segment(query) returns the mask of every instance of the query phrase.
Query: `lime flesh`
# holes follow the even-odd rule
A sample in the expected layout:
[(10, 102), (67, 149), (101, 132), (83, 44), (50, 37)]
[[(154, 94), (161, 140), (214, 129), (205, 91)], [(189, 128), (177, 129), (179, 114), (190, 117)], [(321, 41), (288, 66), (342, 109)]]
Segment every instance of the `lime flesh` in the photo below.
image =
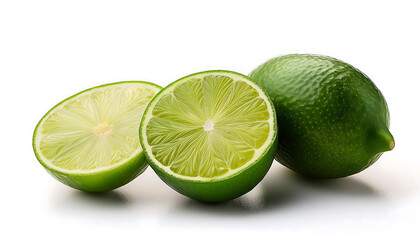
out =
[(153, 98), (145, 111), (140, 128), (141, 143), (150, 164), (159, 176), (169, 185), (184, 195), (200, 200), (213, 202), (229, 200), (239, 196), (252, 189), (262, 178), (268, 170), (274, 157), (276, 136), (275, 112), (271, 102), (262, 90), (245, 76), (237, 73), (225, 71), (209, 71), (195, 74), (185, 77), (169, 85)]
[(111, 190), (125, 184), (133, 179), (146, 169), (147, 165), (139, 142), (138, 129), (143, 112), (150, 99), (160, 90), (159, 86), (150, 83), (131, 81), (104, 85), (89, 89), (73, 96), (63, 101), (50, 110), (41, 120), (35, 129), (33, 144), (35, 153), (39, 161), (55, 178), (72, 187), (82, 190), (96, 192)]

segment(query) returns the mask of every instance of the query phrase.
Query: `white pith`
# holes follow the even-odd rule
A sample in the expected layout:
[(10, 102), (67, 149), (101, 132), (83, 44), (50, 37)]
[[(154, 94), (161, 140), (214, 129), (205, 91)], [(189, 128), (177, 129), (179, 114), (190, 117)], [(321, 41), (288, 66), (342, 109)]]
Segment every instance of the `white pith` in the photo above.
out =
[[(222, 179), (233, 175), (241, 171), (256, 162), (267, 150), (271, 145), (275, 138), (274, 133), (275, 133), (274, 118), (274, 110), (265, 93), (254, 83), (241, 75), (229, 72), (222, 71), (218, 72), (205, 72), (187, 77), (176, 82), (168, 87), (155, 97), (148, 107), (143, 118), (141, 133), (143, 139), (144, 149), (150, 160), (162, 170), (172, 176), (183, 179), (197, 181), (212, 181)], [(269, 117), (267, 121), (269, 125), (269, 133), (263, 145), (257, 149), (254, 149), (254, 155), (248, 162), (236, 169), (230, 169), (225, 174), (209, 178), (208, 177), (194, 176), (194, 177), (182, 175), (174, 172), (170, 169), (170, 165), (166, 166), (159, 162), (152, 153), (152, 146), (150, 146), (147, 140), (146, 128), (148, 123), (153, 116), (152, 111), (161, 98), (168, 94), (172, 94), (173, 90), (179, 85), (189, 80), (198, 78), (200, 79), (208, 75), (217, 75), (226, 76), (234, 80), (234, 82), (241, 81), (253, 87), (258, 93), (258, 97), (262, 99), (266, 104)], [(211, 132), (213, 129), (213, 123), (212, 119), (208, 119), (202, 126), (203, 130)]]
[[(108, 89), (111, 91), (116, 89), (114, 88), (120, 89), (122, 94), (125, 89), (135, 92), (138, 90), (143, 90), (154, 95), (161, 89), (156, 85), (140, 82), (122, 82), (120, 83), (110, 84), (96, 87), (77, 94), (65, 100), (57, 105), (46, 114), (39, 123), (34, 136), (34, 141), (35, 151), (38, 158), (48, 169), (52, 169), (59, 172), (71, 174), (88, 174), (116, 168), (137, 156), (142, 152), (141, 146), (138, 147), (126, 153), (127, 157), (115, 163), (105, 166), (96, 167), (92, 169), (67, 169), (53, 164), (51, 159), (45, 156), (41, 147), (41, 141), (43, 137), (49, 135), (43, 135), (43, 127), (48, 119), (56, 113), (63, 110), (68, 106), (80, 99), (90, 97), (94, 94), (107, 91)], [(90, 124), (85, 133), (92, 137), (93, 136), (100, 140), (106, 138), (116, 130), (114, 126), (107, 120), (102, 120), (94, 124)], [(127, 111), (124, 111), (124, 107), (129, 107), (133, 105), (122, 106), (118, 105), (122, 108), (117, 108), (116, 112), (127, 113)], [(120, 124), (120, 132), (129, 131), (124, 129), (122, 124)], [(112, 143), (117, 140), (112, 139), (108, 139), (108, 142)], [(109, 101), (112, 102), (119, 101), (118, 99)], [(147, 101), (144, 105), (143, 109), (147, 106)], [(103, 109), (107, 109), (108, 106), (103, 106)], [(125, 120), (124, 116), (119, 119)], [(78, 134), (72, 132), (69, 134)], [(140, 105), (136, 105), (137, 109)], [(136, 121), (140, 122), (140, 118)], [(98, 145), (101, 143), (95, 143)]]
[(213, 127), (214, 125), (212, 120), (208, 119), (203, 126), (203, 130), (206, 131), (210, 131), (214, 129)]

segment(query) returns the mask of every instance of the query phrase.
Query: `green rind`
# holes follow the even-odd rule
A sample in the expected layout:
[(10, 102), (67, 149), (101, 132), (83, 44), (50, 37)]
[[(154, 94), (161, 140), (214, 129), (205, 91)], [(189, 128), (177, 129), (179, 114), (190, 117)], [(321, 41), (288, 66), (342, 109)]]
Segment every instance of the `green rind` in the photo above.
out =
[(90, 174), (65, 174), (61, 172), (52, 170), (44, 166), (48, 173), (50, 173), (54, 178), (63, 183), (73, 188), (84, 191), (89, 192), (104, 192), (112, 190), (120, 187), (128, 183), (133, 180), (147, 169), (148, 165), (145, 159), (144, 153), (142, 152), (137, 155), (117, 168), (107, 169), (103, 171), (99, 172), (95, 172)]
[(394, 140), (388, 130), (389, 124), (389, 113), (387, 104), (382, 94), (379, 90), (367, 76), (352, 66), (334, 58), (320, 55), (298, 54), (290, 54), (271, 59), (257, 67), (250, 75), (251, 79), (267, 92), (276, 107), (277, 118), (279, 127), (279, 141), (276, 160), (291, 169), (304, 175), (320, 178), (334, 178), (345, 177), (359, 172), (370, 166), (381, 156), (382, 152), (393, 148)]
[[(229, 176), (209, 181), (190, 180), (178, 178), (169, 174), (156, 165), (149, 154), (145, 150), (145, 156), (148, 163), (156, 173), (166, 184), (179, 193), (199, 201), (206, 202), (222, 202), (231, 200), (243, 195), (251, 190), (261, 181), (268, 171), (274, 159), (276, 153), (277, 139), (277, 129), (275, 109), (273, 104), (267, 94), (265, 94), (273, 110), (274, 126), (273, 130), (275, 131), (270, 147), (263, 153), (259, 159), (254, 161), (254, 163), (248, 166), (241, 171)], [(177, 80), (165, 87), (151, 99), (145, 110), (141, 121), (139, 130), (140, 134), (140, 142), (142, 149), (146, 149), (145, 140), (142, 135), (142, 130), (144, 127), (144, 120), (147, 113), (152, 102), (160, 96), (165, 90), (178, 82), (195, 75), (207, 73), (227, 73), (240, 75), (242, 77), (251, 81), (249, 77), (245, 75), (236, 72), (223, 70), (212, 70), (192, 74)]]
[(65, 172), (58, 168), (53, 168), (49, 166), (43, 161), (38, 152), (35, 145), (36, 134), (39, 126), (43, 121), (53, 110), (69, 100), (74, 98), (81, 94), (95, 89), (119, 84), (134, 83), (139, 83), (153, 86), (159, 89), (163, 89), (161, 86), (151, 83), (143, 81), (123, 81), (119, 82), (111, 83), (90, 88), (75, 94), (63, 100), (50, 109), (41, 119), (36, 126), (34, 132), (32, 140), (32, 146), (36, 157), (39, 162), (49, 174), (59, 181), (73, 188), (84, 191), (91, 192), (103, 192), (115, 189), (126, 184), (134, 179), (146, 170), (148, 165), (142, 150), (136, 155), (126, 161), (111, 167), (94, 171), (90, 171), (86, 173), (82, 172)]

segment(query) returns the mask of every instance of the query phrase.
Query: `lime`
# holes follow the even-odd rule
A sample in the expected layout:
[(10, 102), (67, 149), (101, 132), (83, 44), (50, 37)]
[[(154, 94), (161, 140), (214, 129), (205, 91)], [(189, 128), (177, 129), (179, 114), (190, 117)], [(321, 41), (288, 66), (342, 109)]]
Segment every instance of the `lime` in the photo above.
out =
[(51, 175), (63, 183), (77, 189), (93, 192), (100, 192), (114, 189), (127, 183), (143, 172), (147, 166), (139, 141), (138, 130), (142, 114), (148, 102), (162, 87), (146, 82), (132, 81), (114, 83), (91, 88), (76, 94), (66, 99), (55, 106), (40, 120), (34, 132), (33, 141), (34, 152), (38, 160)]
[(258, 184), (265, 175), (272, 163), (275, 154), (277, 130), (274, 107), (265, 93), (247, 77), (238, 73), (227, 71), (208, 71), (190, 75), (180, 79), (166, 87), (151, 100), (143, 115), (140, 127), (140, 141), (150, 165), (163, 181), (180, 193), (195, 199), (208, 202), (218, 202), (233, 199), (249, 191)]
[(279, 162), (301, 174), (322, 178), (334, 178), (343, 177), (360, 172), (370, 166), (381, 156), (382, 152), (394, 149), (394, 140), (388, 129), (389, 125), (389, 114), (386, 102), (382, 94), (369, 78), (357, 69), (348, 64), (336, 59), (325, 56), (302, 54), (293, 54), (272, 59), (261, 65), (250, 74), (251, 79), (266, 91), (275, 105), (279, 129), (279, 140), (276, 158)]

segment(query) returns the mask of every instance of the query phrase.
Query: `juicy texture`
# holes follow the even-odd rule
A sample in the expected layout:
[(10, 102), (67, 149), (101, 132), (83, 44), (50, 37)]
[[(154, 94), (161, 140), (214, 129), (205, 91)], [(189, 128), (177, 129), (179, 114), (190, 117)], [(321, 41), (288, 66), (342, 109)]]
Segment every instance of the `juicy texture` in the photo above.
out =
[(352, 66), (336, 59), (324, 56), (301, 54), (293, 54), (272, 59), (263, 64), (253, 71), (250, 76), (252, 80), (262, 87), (270, 97), (275, 105), (279, 129), (279, 141), (277, 155), (277, 160), (286, 166), (302, 174), (324, 178), (344, 177), (359, 172), (374, 163), (380, 156), (383, 151), (393, 149), (393, 139), (388, 130), (389, 124), (389, 114), (386, 102), (381, 93), (367, 76)]
[(58, 168), (67, 170), (86, 171), (110, 166), (121, 162), (128, 158), (141, 149), (138, 134), (139, 121), (148, 102), (155, 94), (156, 89), (148, 89), (145, 85), (127, 83), (100, 87), (81, 94), (65, 102), (48, 114), (38, 130), (37, 139), (43, 160)]
[(193, 77), (179, 84), (171, 91), (162, 96), (153, 108), (152, 117), (147, 124), (146, 130), (147, 142), (151, 147), (153, 155), (159, 162), (173, 172), (183, 176), (209, 178), (226, 174), (231, 170), (238, 169), (252, 159), (255, 153), (268, 139), (270, 130), (269, 121), (273, 121), (270, 117), (266, 101), (259, 96), (259, 92), (247, 83), (221, 75), (208, 75), (201, 78)]

